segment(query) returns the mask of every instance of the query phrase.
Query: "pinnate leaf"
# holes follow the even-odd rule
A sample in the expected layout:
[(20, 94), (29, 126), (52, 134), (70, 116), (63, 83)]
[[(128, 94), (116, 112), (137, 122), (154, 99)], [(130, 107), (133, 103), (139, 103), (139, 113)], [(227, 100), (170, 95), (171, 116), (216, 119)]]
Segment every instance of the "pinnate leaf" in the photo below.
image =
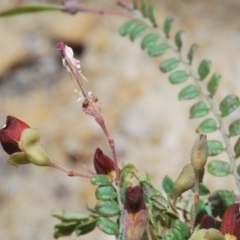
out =
[(238, 138), (238, 139), (234, 146), (235, 157), (238, 158), (240, 155), (240, 138)]
[(208, 115), (209, 109), (206, 103), (202, 101), (201, 101), (197, 103), (192, 106), (190, 110), (190, 118), (196, 118), (205, 116), (207, 113)]
[(168, 16), (165, 20), (163, 30), (164, 28), (165, 35), (166, 33), (167, 38), (169, 38), (170, 30), (171, 30), (171, 26), (173, 21), (173, 17), (172, 16)]
[(105, 233), (109, 235), (116, 235), (118, 232), (118, 224), (107, 218), (103, 217), (99, 217), (97, 221), (97, 225), (99, 228), (100, 229)]
[(158, 39), (158, 36), (156, 34), (150, 33), (151, 34), (147, 34), (143, 39), (141, 43), (141, 47), (143, 50), (149, 47), (154, 45)]
[(179, 62), (179, 60), (175, 58), (171, 58), (166, 60), (160, 64), (160, 70), (164, 73), (168, 72), (174, 69), (178, 66)]
[(224, 149), (223, 145), (220, 141), (216, 140), (209, 140), (207, 141), (208, 151), (208, 156), (215, 156), (222, 152)]
[(192, 44), (192, 46), (191, 46), (187, 55), (188, 61), (189, 59), (189, 63), (191, 64), (193, 59), (193, 55), (195, 50), (198, 46), (197, 44)]
[(17, 15), (22, 14), (33, 13), (47, 11), (61, 11), (65, 8), (64, 7), (63, 5), (47, 4), (33, 4), (27, 3), (29, 4), (25, 4), (17, 8), (15, 8), (0, 12), (0, 17), (5, 17)]
[(229, 129), (229, 137), (235, 136), (240, 134), (240, 119), (237, 120), (230, 124)]
[(236, 96), (232, 95), (228, 95), (228, 96), (224, 98), (220, 104), (220, 109), (222, 117), (228, 116), (231, 113), (239, 106), (240, 102), (239, 103), (239, 98)]
[(195, 85), (190, 85), (186, 87), (180, 91), (179, 96), (178, 95), (179, 100), (185, 100), (192, 99), (198, 96), (199, 92), (199, 91)]
[(179, 51), (181, 50), (182, 45), (182, 41), (181, 37), (184, 32), (183, 30), (180, 30), (176, 33), (175, 38), (175, 43)]
[(175, 84), (181, 83), (187, 80), (189, 76), (189, 75), (186, 71), (182, 70), (178, 70), (170, 74), (168, 78), (170, 82), (170, 83)]
[(146, 28), (147, 27), (141, 24), (139, 24), (133, 28), (130, 33), (130, 37), (131, 41), (133, 41), (137, 38), (143, 34)]
[(154, 11), (156, 7), (156, 3), (151, 3), (148, 8), (148, 17), (152, 23), (155, 28), (157, 26), (155, 18)]
[(168, 48), (166, 44), (157, 44), (159, 45), (155, 45), (148, 48), (148, 54), (152, 57), (156, 57), (161, 55), (165, 53)]
[(214, 73), (212, 77), (211, 78), (208, 83), (207, 88), (209, 92), (211, 97), (214, 95), (217, 90), (218, 87), (221, 79), (221, 75), (218, 73)]
[(204, 80), (208, 74), (209, 74), (210, 70), (212, 64), (210, 60), (209, 60), (203, 59), (205, 60), (202, 60), (198, 68), (198, 73), (201, 80)]
[(216, 120), (212, 118), (207, 118), (209, 119), (204, 120), (199, 126), (196, 131), (199, 132), (207, 133), (216, 131), (218, 128)]
[(231, 168), (228, 162), (226, 162), (219, 160), (213, 160), (209, 162), (207, 168), (209, 173), (215, 176), (221, 177), (229, 175), (231, 172)]
[(119, 31), (118, 31), (121, 36), (125, 36), (137, 25), (136, 20), (129, 20), (120, 27)]

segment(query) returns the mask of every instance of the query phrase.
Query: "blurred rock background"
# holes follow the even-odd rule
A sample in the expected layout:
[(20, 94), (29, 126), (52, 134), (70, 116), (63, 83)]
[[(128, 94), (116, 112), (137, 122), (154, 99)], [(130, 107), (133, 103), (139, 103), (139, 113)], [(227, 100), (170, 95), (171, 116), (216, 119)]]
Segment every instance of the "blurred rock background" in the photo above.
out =
[[(85, 83), (86, 87), (97, 96), (105, 104), (102, 111), (111, 134), (115, 140), (120, 166), (130, 162), (137, 166), (141, 175), (146, 171), (153, 176), (154, 185), (161, 188), (161, 180), (166, 174), (175, 179), (184, 163), (188, 162), (192, 143), (196, 137), (195, 129), (202, 119), (188, 120), (189, 110), (196, 100), (179, 102), (177, 98), (179, 91), (190, 82), (175, 86), (169, 84), (167, 77), (158, 70), (159, 60), (165, 59), (173, 54), (171, 52), (155, 61), (140, 49), (140, 39), (133, 43), (128, 39), (119, 36), (117, 30), (127, 19), (111, 16), (99, 16), (82, 13), (72, 16), (63, 13), (49, 12), (0, 19), (0, 124), (4, 125), (6, 115), (12, 115), (41, 130), (43, 145), (53, 161), (67, 168), (84, 172), (79, 162), (93, 169), (92, 160), (95, 149), (99, 147), (107, 154), (111, 156), (107, 142), (100, 129), (93, 119), (81, 113), (81, 105), (77, 102), (78, 96), (74, 91), (78, 86), (62, 66), (61, 57), (55, 46), (61, 39), (73, 48), (77, 58), (81, 60), (82, 73), (90, 80)], [(52, 239), (53, 227), (58, 221), (50, 216), (51, 209), (86, 212), (85, 203), (94, 204), (94, 189), (87, 179), (71, 178), (52, 169), (38, 167), (31, 165), (21, 167), (17, 169), (7, 164), (7, 155), (0, 148), (0, 240), (41, 240)], [(208, 1), (180, 0), (158, 0), (157, 21), (161, 26), (167, 14), (175, 17), (172, 34), (180, 29), (185, 29), (183, 53), (186, 53), (191, 44), (195, 42), (200, 46), (196, 52), (193, 65), (195, 69), (204, 57), (213, 60), (212, 73), (216, 71), (222, 73), (222, 82), (215, 98), (218, 103), (229, 93), (239, 95), (240, 83), (239, 79), (240, 71), (240, 26), (238, 21), (240, 6), (239, 0), (216, 0)], [(212, 190), (220, 188), (236, 189), (232, 178), (215, 178), (206, 173), (205, 182)], [(125, 11), (115, 6), (114, 1), (100, 0), (88, 0), (81, 3), (89, 7)], [(25, 1), (14, 1), (0, 0), (0, 11), (19, 5)], [(96, 230), (94, 232), (79, 239), (113, 239)], [(237, 118), (240, 112), (238, 110), (225, 120), (227, 124)], [(210, 139), (219, 138), (218, 133), (209, 134)], [(227, 159), (223, 154), (216, 159)], [(75, 235), (65, 239), (75, 240)], [(47, 1), (51, 3), (60, 3), (60, 1)]]

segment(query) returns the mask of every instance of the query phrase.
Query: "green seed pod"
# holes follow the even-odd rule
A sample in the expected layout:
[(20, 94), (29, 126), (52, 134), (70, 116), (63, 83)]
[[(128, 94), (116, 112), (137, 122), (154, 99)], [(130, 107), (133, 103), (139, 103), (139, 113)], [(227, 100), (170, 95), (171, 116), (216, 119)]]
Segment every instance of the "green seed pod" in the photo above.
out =
[(200, 134), (195, 141), (192, 148), (191, 157), (191, 161), (193, 168), (195, 172), (196, 173), (200, 174), (201, 171), (203, 171), (205, 165), (207, 160), (208, 153), (207, 140), (207, 136), (202, 134)]
[(179, 176), (175, 182), (174, 183), (173, 187), (174, 195), (178, 197), (182, 195), (181, 194), (190, 189), (194, 186), (195, 182), (195, 176), (193, 168), (191, 164), (189, 163), (184, 166)]

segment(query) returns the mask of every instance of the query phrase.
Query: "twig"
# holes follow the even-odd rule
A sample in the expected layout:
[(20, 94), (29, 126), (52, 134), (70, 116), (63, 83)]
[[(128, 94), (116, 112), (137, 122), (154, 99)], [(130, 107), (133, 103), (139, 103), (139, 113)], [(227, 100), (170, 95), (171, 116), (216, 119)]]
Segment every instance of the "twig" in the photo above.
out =
[(123, 0), (116, 0), (116, 5), (117, 3), (120, 7), (121, 6), (126, 9), (130, 11), (134, 10), (133, 9), (133, 8), (132, 4), (130, 4)]
[(52, 162), (50, 164), (50, 168), (51, 167), (60, 171), (67, 173), (69, 177), (70, 175), (71, 177), (75, 176), (87, 178), (90, 178), (94, 175), (84, 174), (71, 170), (69, 170), (58, 165)]

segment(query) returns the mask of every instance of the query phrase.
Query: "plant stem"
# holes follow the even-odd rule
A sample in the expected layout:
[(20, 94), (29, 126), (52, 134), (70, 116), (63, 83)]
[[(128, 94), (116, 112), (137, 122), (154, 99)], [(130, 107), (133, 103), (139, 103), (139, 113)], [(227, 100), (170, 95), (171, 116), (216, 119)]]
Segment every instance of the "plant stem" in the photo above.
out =
[(90, 178), (94, 175), (84, 174), (71, 170), (69, 170), (58, 165), (52, 162), (50, 164), (50, 168), (51, 167), (60, 171), (67, 173), (69, 177), (70, 175), (71, 177), (75, 176), (87, 178)]
[(152, 23), (148, 19), (144, 18), (140, 12), (136, 10), (135, 16), (137, 19), (141, 21), (158, 34), (165, 44), (176, 53), (180, 60), (185, 66), (188, 70), (190, 75), (193, 79), (200, 90), (200, 91), (209, 105), (213, 114), (218, 122), (219, 126), (219, 130), (221, 134), (226, 147), (226, 152), (227, 154), (232, 167), (232, 174), (234, 178), (239, 194), (240, 192), (240, 183), (237, 171), (236, 159), (233, 154), (231, 147), (230, 141), (226, 132), (223, 122), (216, 105), (212, 98), (210, 96), (205, 87), (200, 79), (196, 74), (189, 62), (187, 61), (185, 57), (175, 46), (171, 40), (167, 38), (165, 34), (158, 28), (155, 28)]
[(133, 9), (133, 8), (132, 4), (130, 4), (123, 0), (116, 0), (116, 4), (117, 4), (130, 11), (134, 10)]

